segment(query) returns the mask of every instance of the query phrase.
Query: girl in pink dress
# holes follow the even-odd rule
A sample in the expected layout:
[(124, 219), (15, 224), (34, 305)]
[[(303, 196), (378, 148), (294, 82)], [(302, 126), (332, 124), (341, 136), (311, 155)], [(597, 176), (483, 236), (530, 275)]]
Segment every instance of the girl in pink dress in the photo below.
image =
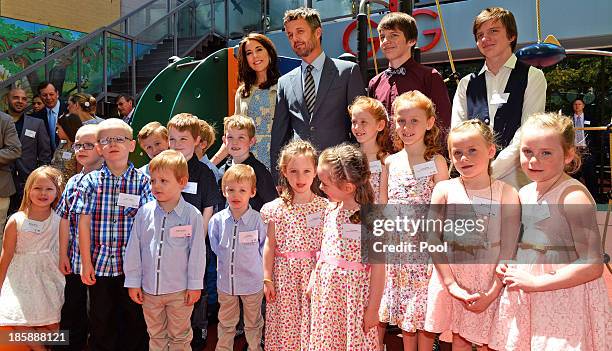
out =
[[(432, 254), (435, 270), (430, 280), (425, 329), (437, 333), (449, 331), (453, 332), (452, 349), (471, 351), (474, 343), (479, 349), (486, 350), (489, 342), (490, 328), (497, 310), (498, 297), (503, 285), (495, 273), (496, 264), (503, 259), (510, 259), (516, 247), (520, 226), (520, 210), (517, 192), (509, 185), (491, 178), (489, 165), (496, 152), (492, 130), (479, 120), (469, 120), (459, 124), (450, 131), (448, 139), (449, 154), (454, 168), (459, 172), (459, 177), (438, 183), (434, 189), (431, 201), (431, 212), (433, 217), (459, 222), (463, 218), (475, 220), (478, 226), (466, 233), (457, 229), (444, 231), (443, 237), (448, 249), (445, 253)], [(435, 242), (438, 237), (434, 235), (429, 239)]]
[(610, 350), (612, 346), (612, 314), (602, 274), (603, 270), (601, 243), (596, 218), (595, 202), (586, 187), (565, 173), (575, 171), (581, 166), (574, 147), (574, 131), (571, 119), (557, 114), (539, 114), (530, 117), (522, 126), (520, 153), (521, 166), (525, 173), (534, 182), (523, 187), (519, 193), (523, 209), (522, 219), (524, 230), (514, 263), (500, 266), (498, 270), (503, 276), (505, 287), (501, 300), (490, 345), (495, 350)]
[(266, 309), (265, 350), (308, 350), (310, 321), (310, 300), (305, 294), (311, 273), (315, 265), (317, 254), (320, 250), (322, 238), (322, 215), (329, 201), (317, 195), (318, 185), (316, 178), (317, 156), (315, 148), (308, 142), (299, 140), (289, 143), (281, 152), (279, 159), (279, 173), (282, 192), (279, 198), (264, 205), (261, 210), (262, 218), (268, 224), (267, 239), (263, 251), (264, 273), (264, 292), (267, 302)]
[(355, 146), (343, 144), (324, 150), (321, 154), (317, 171), (321, 184), (321, 188), (334, 203), (329, 205), (324, 214), (323, 239), (320, 258), (311, 276), (311, 310), (310, 351), (378, 351), (376, 327), (378, 320), (377, 314), (384, 285), (384, 264), (362, 264), (361, 245), (360, 205), (373, 204), (373, 193), (369, 180), (368, 162), (364, 154)]
[(364, 96), (360, 96), (355, 99), (348, 109), (351, 116), (351, 130), (368, 160), (371, 175), (370, 180), (374, 193), (374, 203), (380, 203), (380, 186), (382, 166), (391, 149), (387, 113), (383, 104), (378, 100)]
[[(402, 144), (402, 150), (388, 157), (385, 162), (382, 174), (381, 189), (381, 203), (394, 204), (394, 210), (415, 210), (416, 218), (427, 214), (432, 190), (437, 182), (448, 179), (448, 171), (446, 160), (438, 153), (441, 149), (438, 142), (439, 129), (436, 125), (435, 108), (431, 100), (418, 91), (412, 91), (403, 94), (396, 98), (392, 106), (393, 110), (395, 133)], [(379, 344), (382, 348), (386, 322), (402, 328), (404, 350), (431, 350), (435, 335), (423, 331), (425, 319), (428, 282), (429, 278), (427, 262), (429, 258), (427, 253), (412, 253), (406, 256), (406, 262), (390, 262), (386, 266), (386, 283), (379, 313), (380, 324), (379, 331)], [(423, 238), (417, 235), (410, 239), (417, 245)]]

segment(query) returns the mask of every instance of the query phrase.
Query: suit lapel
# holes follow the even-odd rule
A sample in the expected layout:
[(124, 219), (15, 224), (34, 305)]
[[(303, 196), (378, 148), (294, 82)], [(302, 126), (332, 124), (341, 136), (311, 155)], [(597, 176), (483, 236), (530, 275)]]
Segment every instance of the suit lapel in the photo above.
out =
[(295, 95), (295, 99), (300, 107), (301, 112), (303, 119), (306, 124), (309, 124), (311, 117), (308, 112), (308, 110), (305, 104), (303, 93), (302, 79), (301, 74), (301, 66), (300, 66), (290, 73), (291, 75), (289, 79), (290, 80), (290, 84)]
[(316, 116), (319, 109), (322, 105), (332, 84), (335, 77), (338, 76), (336, 67), (333, 62), (330, 58), (326, 56), (317, 91), (313, 115)]

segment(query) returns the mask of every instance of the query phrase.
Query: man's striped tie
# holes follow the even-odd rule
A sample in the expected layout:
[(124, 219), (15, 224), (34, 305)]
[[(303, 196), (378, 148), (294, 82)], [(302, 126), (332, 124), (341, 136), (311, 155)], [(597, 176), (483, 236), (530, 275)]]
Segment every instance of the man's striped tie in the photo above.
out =
[(304, 97), (311, 119), (314, 109), (316, 96), (315, 91), (315, 84), (312, 72), (315, 66), (309, 65), (306, 68), (305, 84), (304, 89)]

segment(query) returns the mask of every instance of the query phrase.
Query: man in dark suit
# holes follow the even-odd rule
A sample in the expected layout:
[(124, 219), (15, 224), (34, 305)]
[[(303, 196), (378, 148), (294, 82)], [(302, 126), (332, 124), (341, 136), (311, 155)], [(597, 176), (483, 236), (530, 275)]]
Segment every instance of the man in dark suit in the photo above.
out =
[(56, 125), (59, 117), (68, 111), (65, 103), (62, 102), (58, 99), (60, 94), (57, 88), (50, 82), (45, 81), (38, 85), (38, 93), (46, 107), (37, 113), (31, 115), (42, 120), (43, 120), (48, 134), (50, 137), (50, 142), (51, 150), (54, 151), (59, 143), (59, 138), (56, 134)]
[(347, 109), (356, 96), (365, 95), (365, 87), (358, 66), (354, 63), (327, 57), (321, 48), (322, 31), (319, 13), (312, 8), (299, 8), (285, 12), (284, 27), (292, 49), (302, 60), (301, 66), (281, 77), (278, 82), (277, 100), (271, 134), (271, 144), (270, 148), (273, 179), (278, 180), (276, 166), (280, 149), (293, 138), (309, 140), (320, 150), (342, 143), (350, 139), (350, 120)]
[(16, 188), (16, 193), (11, 197), (11, 201), (9, 213), (18, 208), (20, 203), (24, 188), (27, 178), (32, 171), (39, 166), (51, 163), (52, 153), (47, 128), (42, 120), (26, 115), (24, 111), (27, 104), (27, 99), (25, 91), (19, 88), (12, 88), (8, 95), (8, 111), (17, 131), (22, 148), (21, 157), (16, 160), (13, 172), (13, 177)]
[[(593, 197), (600, 203), (607, 202), (599, 195), (598, 178), (596, 168), (598, 161), (594, 154), (598, 150), (600, 150), (602, 132), (593, 131), (575, 130), (575, 144), (582, 157), (582, 164), (580, 170), (573, 175), (577, 179), (584, 178), (584, 183)], [(599, 126), (598, 122), (589, 115), (584, 113), (585, 104), (582, 98), (576, 98), (572, 103), (573, 114), (572, 118), (574, 123), (574, 128), (594, 127)]]

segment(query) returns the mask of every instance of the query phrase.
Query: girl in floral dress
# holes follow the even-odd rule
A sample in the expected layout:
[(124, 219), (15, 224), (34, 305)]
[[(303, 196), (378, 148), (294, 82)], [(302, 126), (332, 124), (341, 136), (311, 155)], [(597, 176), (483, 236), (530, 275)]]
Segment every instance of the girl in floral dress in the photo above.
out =
[(486, 350), (489, 342), (490, 328), (496, 312), (502, 283), (495, 273), (495, 267), (500, 260), (511, 258), (516, 247), (520, 226), (520, 211), (518, 195), (511, 186), (490, 176), (489, 165), (496, 152), (493, 133), (489, 127), (479, 120), (469, 120), (456, 125), (451, 131), (448, 138), (449, 155), (460, 176), (437, 184), (431, 196), (431, 216), (457, 222), (466, 218), (480, 223), (480, 229), (474, 229), (466, 233), (455, 230), (448, 230), (442, 234), (448, 249), (445, 253), (433, 254), (435, 269), (429, 283), (425, 330), (438, 333), (452, 331), (453, 350), (471, 351), (474, 343), (480, 350)]
[(75, 114), (64, 114), (58, 119), (57, 126), (57, 132), (61, 141), (60, 144), (55, 151), (50, 165), (61, 171), (65, 181), (66, 181), (80, 171), (81, 167), (76, 161), (75, 152), (72, 147), (78, 130), (82, 125), (81, 119)]
[[(440, 148), (438, 140), (439, 130), (436, 124), (436, 115), (435, 108), (431, 100), (418, 91), (410, 91), (397, 97), (392, 105), (395, 133), (403, 144), (403, 149), (387, 158), (382, 172), (381, 191), (381, 203), (393, 204), (397, 210), (405, 209), (414, 210), (417, 218), (426, 213), (434, 185), (439, 181), (448, 179), (448, 170), (445, 158), (439, 154)], [(427, 301), (428, 267), (428, 257), (426, 253), (422, 254), (413, 253), (406, 257), (407, 261), (389, 263), (386, 267), (386, 283), (379, 313), (380, 322), (395, 325), (402, 329), (404, 350), (431, 350), (434, 340), (434, 335), (423, 331)], [(385, 330), (384, 325), (379, 328), (379, 340), (381, 348)], [(416, 234), (412, 239), (416, 245), (425, 239)]]
[(318, 195), (318, 182), (316, 178), (317, 157), (316, 150), (309, 142), (298, 140), (290, 143), (282, 150), (279, 160), (279, 173), (282, 192), (279, 198), (264, 205), (261, 210), (262, 217), (268, 225), (267, 239), (264, 248), (263, 258), (264, 264), (264, 292), (267, 302), (266, 309), (265, 350), (275, 351), (284, 350), (308, 350), (310, 321), (310, 300), (305, 294), (311, 273), (315, 265), (322, 238), (322, 215), (327, 205), (327, 200)]
[(576, 155), (573, 123), (571, 119), (557, 114), (538, 114), (530, 117), (522, 126), (520, 153), (520, 160), (523, 171), (533, 182), (520, 189), (519, 196), (523, 209), (522, 221), (524, 229), (514, 263), (500, 266), (498, 270), (502, 275), (505, 287), (500, 300), (499, 308), (491, 338), (490, 347), (499, 350), (544, 350), (565, 351), (572, 350), (600, 351), (612, 349), (612, 310), (602, 275), (603, 271), (601, 240), (597, 223), (595, 202), (585, 186), (567, 174), (580, 169), (580, 159)]
[(310, 351), (374, 351), (378, 350), (376, 330), (380, 300), (384, 286), (384, 264), (362, 264), (361, 249), (361, 228), (359, 216), (360, 205), (372, 204), (373, 200), (373, 193), (369, 180), (369, 172), (367, 158), (359, 149), (351, 145), (344, 144), (324, 150), (321, 154), (317, 171), (321, 184), (321, 188), (334, 203), (330, 204), (325, 212), (323, 223), (323, 239), (320, 257), (312, 274), (309, 289), (311, 293), (311, 310)]
[(390, 143), (389, 128), (387, 123), (388, 117), (383, 104), (378, 100), (364, 96), (360, 96), (355, 99), (353, 103), (349, 106), (349, 112), (351, 116), (351, 130), (356, 139), (360, 144), (360, 148), (365, 154), (368, 160), (371, 174), (370, 180), (375, 196), (374, 203), (380, 203), (380, 182), (382, 171), (382, 166), (391, 149)]

